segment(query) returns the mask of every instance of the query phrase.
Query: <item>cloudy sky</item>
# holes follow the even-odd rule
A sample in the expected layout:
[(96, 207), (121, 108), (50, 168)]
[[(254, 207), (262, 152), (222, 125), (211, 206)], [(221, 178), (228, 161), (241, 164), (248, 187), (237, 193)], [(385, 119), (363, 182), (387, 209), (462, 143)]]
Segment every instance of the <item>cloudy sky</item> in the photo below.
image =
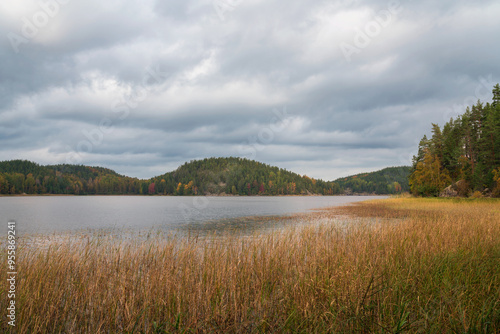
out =
[(126, 175), (147, 178), (172, 170), (188, 160), (217, 156), (246, 157), (326, 180), (390, 166), (408, 165), (422, 135), (429, 132), (431, 122), (442, 124), (479, 99), (490, 102), (492, 85), (500, 81), (500, 2), (451, 0), (393, 1), (334, 0), (330, 1), (226, 0), (86, 0), (17, 0), (0, 3), (0, 160), (27, 159), (43, 164), (70, 163), (106, 166)]

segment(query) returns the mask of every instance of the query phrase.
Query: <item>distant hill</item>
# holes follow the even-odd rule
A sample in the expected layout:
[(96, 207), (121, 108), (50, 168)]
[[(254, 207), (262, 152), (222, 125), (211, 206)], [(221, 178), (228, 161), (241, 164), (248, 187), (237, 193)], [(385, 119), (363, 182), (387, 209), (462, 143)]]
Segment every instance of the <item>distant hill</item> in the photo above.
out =
[(395, 167), (372, 173), (362, 174), (329, 182), (299, 175), (281, 168), (246, 159), (229, 157), (231, 158), (209, 158), (185, 163), (176, 170), (147, 180), (142, 180), (121, 175), (107, 168), (76, 165), (50, 165), (44, 166), (25, 160), (0, 161), (0, 194), (92, 194), (179, 195), (334, 195), (346, 193), (369, 193), (388, 194), (408, 190), (407, 176), (409, 172), (409, 167)]
[(291, 172), (281, 168), (270, 166), (250, 159), (232, 158), (210, 158), (186, 163), (174, 171), (154, 178), (155, 188), (159, 193), (174, 194), (221, 194), (244, 195), (301, 195), (313, 194), (332, 195), (342, 193), (341, 189), (334, 183), (317, 180)]
[(64, 164), (44, 166), (25, 160), (0, 161), (0, 194), (86, 194), (133, 194), (138, 193), (141, 186), (141, 180), (120, 175), (114, 171), (106, 168)]
[(364, 193), (387, 194), (392, 194), (400, 192), (409, 192), (410, 188), (409, 187), (408, 177), (409, 177), (411, 168), (407, 166), (403, 166), (401, 167), (389, 167), (375, 172), (367, 173), (363, 173), (343, 178), (340, 178), (334, 181), (337, 184), (347, 193)]

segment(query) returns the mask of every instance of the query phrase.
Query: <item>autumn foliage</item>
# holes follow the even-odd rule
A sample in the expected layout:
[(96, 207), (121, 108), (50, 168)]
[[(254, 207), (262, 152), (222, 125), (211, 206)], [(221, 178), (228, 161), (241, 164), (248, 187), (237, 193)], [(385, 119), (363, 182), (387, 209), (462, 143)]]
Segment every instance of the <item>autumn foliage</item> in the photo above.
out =
[(447, 187), (452, 186), (454, 192), (462, 196), (469, 196), (473, 194), (477, 197), (483, 195), (500, 196), (500, 186), (498, 182), (500, 163), (500, 87), (498, 83), (493, 90), (493, 102), (484, 104), (480, 102), (466, 110), (464, 114), (452, 119), (441, 128), (436, 124), (432, 124), (432, 138), (423, 137), (419, 144), (418, 154), (414, 157), (410, 180), (411, 190), (414, 195), (427, 196), (436, 196)]

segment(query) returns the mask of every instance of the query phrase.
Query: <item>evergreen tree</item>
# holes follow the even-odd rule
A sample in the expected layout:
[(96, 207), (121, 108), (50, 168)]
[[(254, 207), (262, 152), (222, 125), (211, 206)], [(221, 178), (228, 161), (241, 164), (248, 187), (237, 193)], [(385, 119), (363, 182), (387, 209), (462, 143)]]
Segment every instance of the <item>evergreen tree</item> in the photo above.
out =
[[(459, 192), (464, 195), (477, 191), (483, 191), (494, 194), (498, 194), (495, 172), (500, 166), (500, 87), (498, 83), (493, 89), (493, 102), (484, 104), (479, 100), (476, 105), (466, 109), (464, 114), (457, 118), (446, 123), (442, 130), (437, 124), (432, 124), (432, 137), (429, 141), (425, 136), (419, 144), (418, 155), (414, 158), (410, 181), (413, 193), (426, 196), (435, 195), (444, 185), (441, 180), (447, 180), (450, 184), (454, 182), (460, 183)], [(440, 164), (439, 175), (437, 171), (437, 160)], [(436, 181), (436, 174), (440, 182)]]
[(500, 84), (497, 83), (494, 87), (492, 92), (493, 94), (493, 100), (492, 104), (494, 108), (496, 108), (500, 106)]

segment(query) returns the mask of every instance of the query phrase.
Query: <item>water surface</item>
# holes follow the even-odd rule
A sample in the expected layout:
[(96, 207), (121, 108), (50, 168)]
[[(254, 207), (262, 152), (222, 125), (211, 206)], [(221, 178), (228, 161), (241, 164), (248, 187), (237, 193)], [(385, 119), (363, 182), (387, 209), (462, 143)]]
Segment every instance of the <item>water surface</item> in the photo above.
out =
[(307, 211), (316, 208), (341, 205), (381, 197), (377, 196), (320, 196), (258, 197), (179, 197), (157, 196), (27, 196), (25, 197), (0, 197), (0, 216), (5, 223), (9, 220), (16, 220), (19, 234), (48, 234), (56, 232), (73, 232), (85, 230), (98, 230), (111, 231), (122, 230), (143, 231), (147, 230), (203, 232), (217, 231), (231, 228), (243, 222), (248, 225), (257, 224), (256, 219), (240, 217), (256, 217), (285, 215)]

